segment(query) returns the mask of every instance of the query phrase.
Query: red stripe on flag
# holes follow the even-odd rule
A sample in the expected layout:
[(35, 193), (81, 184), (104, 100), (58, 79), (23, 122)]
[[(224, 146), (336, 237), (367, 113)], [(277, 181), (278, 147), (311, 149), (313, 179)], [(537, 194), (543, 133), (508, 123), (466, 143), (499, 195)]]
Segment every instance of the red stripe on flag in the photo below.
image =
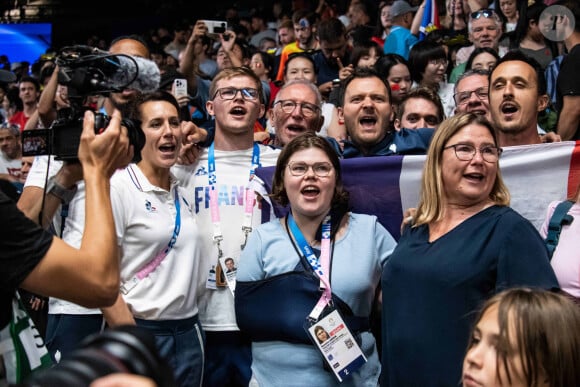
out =
[(576, 143), (572, 153), (570, 164), (569, 174), (568, 181), (568, 192), (567, 197), (570, 198), (574, 197), (579, 187), (580, 183), (580, 141), (576, 141)]

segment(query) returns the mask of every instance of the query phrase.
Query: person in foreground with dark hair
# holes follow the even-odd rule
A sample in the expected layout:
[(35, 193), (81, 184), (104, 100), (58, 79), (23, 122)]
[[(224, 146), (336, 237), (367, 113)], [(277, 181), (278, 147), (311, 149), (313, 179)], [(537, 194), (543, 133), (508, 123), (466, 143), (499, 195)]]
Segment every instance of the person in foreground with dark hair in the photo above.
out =
[(480, 312), (472, 331), (463, 365), (462, 386), (539, 386), (564, 387), (580, 385), (580, 308), (565, 296), (544, 290), (527, 288), (514, 288), (499, 293), (487, 301)]
[(192, 214), (192, 207), (185, 198), (186, 193), (171, 173), (170, 168), (176, 163), (182, 144), (182, 122), (179, 117), (179, 104), (173, 95), (164, 90), (143, 94), (135, 100), (135, 111), (132, 116), (141, 126), (145, 139), (140, 161), (128, 165), (125, 169), (117, 171), (111, 179), (111, 199), (118, 243), (120, 247), (119, 261), (121, 283), (119, 295), (114, 306), (101, 309), (109, 327), (125, 324), (136, 324), (153, 332), (160, 353), (171, 365), (179, 386), (201, 386), (204, 362), (204, 342), (203, 331), (198, 318), (198, 292), (195, 285), (201, 275), (200, 262), (202, 258), (201, 243), (202, 234), (196, 220)]
[[(396, 245), (395, 240), (374, 216), (349, 212), (349, 195), (343, 188), (339, 158), (327, 140), (310, 131), (296, 137), (283, 148), (278, 159), (273, 182), (272, 197), (278, 204), (289, 207), (288, 216), (260, 225), (251, 235), (238, 263), (235, 299), (236, 318), (242, 333), (252, 339), (252, 381), (261, 386), (331, 386), (340, 385), (331, 369), (345, 378), (340, 386), (377, 386), (380, 373), (380, 364), (375, 340), (369, 325), (371, 312), (379, 301), (377, 290), (382, 267)], [(324, 361), (344, 354), (350, 345), (366, 357), (366, 361), (358, 368), (353, 366), (348, 377), (340, 372), (348, 363), (329, 368)], [(322, 344), (316, 336), (317, 327), (325, 328), (330, 337)], [(340, 311), (344, 324), (332, 315), (336, 310)], [(349, 340), (343, 325), (352, 333)], [(327, 291), (321, 292), (323, 286)], [(259, 311), (268, 310), (266, 314)]]
[[(85, 232), (80, 246), (77, 250), (37, 225), (18, 210), (15, 203), (4, 194), (0, 193), (1, 232), (0, 247), (0, 340), (11, 342), (10, 324), (13, 302), (16, 298), (16, 288), (22, 288), (37, 294), (62, 298), (89, 307), (109, 306), (114, 302), (118, 293), (119, 283), (118, 250), (116, 242), (115, 229), (111, 208), (109, 180), (115, 169), (126, 166), (134, 154), (125, 130), (121, 125), (120, 111), (115, 111), (107, 128), (101, 135), (94, 135), (94, 114), (88, 111), (84, 117), (79, 153), (86, 185), (86, 205)], [(11, 363), (12, 355), (4, 353), (7, 382), (15, 382), (13, 370), (20, 366)], [(40, 338), (35, 338), (36, 348), (45, 348)]]

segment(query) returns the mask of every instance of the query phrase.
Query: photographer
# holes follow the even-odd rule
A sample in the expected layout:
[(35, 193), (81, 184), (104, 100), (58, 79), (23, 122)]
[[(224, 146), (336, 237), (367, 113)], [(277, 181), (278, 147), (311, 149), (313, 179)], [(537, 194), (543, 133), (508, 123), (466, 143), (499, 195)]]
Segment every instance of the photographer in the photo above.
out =
[(117, 110), (113, 115), (109, 125), (103, 134), (97, 136), (94, 132), (94, 115), (89, 112), (85, 113), (79, 151), (79, 159), (82, 165), (86, 188), (86, 208), (85, 231), (80, 246), (77, 250), (36, 225), (22, 214), (8, 197), (0, 192), (0, 211), (3, 220), (1, 228), (0, 251), (0, 274), (2, 279), (0, 287), (0, 322), (2, 341), (10, 338), (7, 326), (11, 318), (11, 303), (18, 287), (43, 295), (64, 298), (80, 304), (92, 307), (111, 305), (117, 297), (119, 283), (118, 248), (116, 243), (115, 228), (111, 208), (109, 179), (115, 170), (128, 164), (132, 157), (133, 150), (130, 146), (126, 131), (120, 124), (121, 114)]
[[(43, 227), (48, 227), (54, 219), (56, 232), (68, 243), (78, 247), (84, 235), (85, 184), (79, 163), (54, 161), (53, 157), (41, 156), (36, 158), (17, 206), (32, 220), (41, 223)], [(100, 309), (90, 309), (53, 297), (49, 301), (49, 310), (46, 340), (47, 347), (54, 360), (65, 357), (78, 347), (79, 343), (90, 334), (102, 331), (104, 322)], [(109, 53), (116, 55), (121, 54), (144, 58), (150, 58), (149, 49), (143, 41), (134, 36), (124, 36), (114, 40), (109, 48)], [(127, 89), (122, 92), (110, 93), (105, 99), (102, 111), (110, 116), (115, 109), (124, 117), (128, 114), (136, 97), (140, 94), (137, 90)], [(56, 110), (52, 104), (57, 95), (58, 85), (56, 74), (44, 90), (39, 108), (44, 125), (49, 127), (56, 116)], [(49, 179), (46, 185), (47, 169)], [(69, 101), (72, 96), (69, 89)]]

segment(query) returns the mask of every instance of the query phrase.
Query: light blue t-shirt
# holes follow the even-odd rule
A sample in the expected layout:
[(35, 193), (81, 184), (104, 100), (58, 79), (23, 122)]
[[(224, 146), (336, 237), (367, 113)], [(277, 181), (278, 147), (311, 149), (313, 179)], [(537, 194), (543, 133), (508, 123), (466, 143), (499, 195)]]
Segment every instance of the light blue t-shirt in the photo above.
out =
[(394, 26), (391, 30), (387, 39), (384, 44), (383, 49), (385, 54), (393, 53), (398, 54), (408, 60), (410, 51), (413, 45), (419, 41), (417, 37), (411, 33), (409, 29), (399, 26)]
[[(396, 242), (390, 234), (378, 221), (376, 216), (363, 214), (350, 214), (347, 232), (335, 242), (332, 260), (331, 280), (332, 292), (348, 304), (356, 316), (370, 316), (383, 265), (396, 246)], [(253, 376), (260, 386), (368, 386), (377, 387), (381, 369), (375, 339), (371, 332), (362, 332), (360, 346), (368, 361), (365, 365), (342, 383), (338, 382), (333, 373), (324, 369), (322, 356), (314, 345), (290, 343), (283, 341), (252, 342), (252, 366)], [(279, 219), (260, 225), (253, 231), (241, 256), (237, 272), (237, 281), (256, 281), (293, 271), (300, 259)], [(267, 313), (267, 304), (263, 312)]]

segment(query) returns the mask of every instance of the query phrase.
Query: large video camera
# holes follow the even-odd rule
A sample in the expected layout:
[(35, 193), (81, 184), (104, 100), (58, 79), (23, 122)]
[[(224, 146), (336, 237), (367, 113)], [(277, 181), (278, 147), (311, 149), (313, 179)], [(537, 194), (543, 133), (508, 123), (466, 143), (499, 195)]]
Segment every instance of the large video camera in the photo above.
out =
[[(59, 66), (58, 83), (68, 87), (69, 108), (59, 110), (58, 116), (49, 129), (31, 130), (22, 132), (22, 144), (23, 156), (54, 155), (56, 160), (76, 160), (83, 124), (84, 112), (90, 108), (83, 105), (87, 97), (91, 95), (101, 95), (106, 96), (113, 92), (119, 92), (131, 88), (143, 91), (153, 91), (159, 83), (160, 76), (157, 67), (146, 59), (125, 55), (114, 55), (98, 49), (87, 46), (78, 45), (65, 47), (58, 54), (56, 62)], [(134, 146), (135, 159), (138, 160), (145, 141), (139, 122), (124, 118), (121, 124), (128, 129), (130, 144)], [(95, 133), (98, 133), (108, 125), (108, 119), (104, 114), (96, 113), (95, 120)]]
[(86, 338), (80, 348), (53, 367), (33, 374), (18, 387), (43, 387), (48, 386), (71, 387), (88, 387), (94, 380), (112, 373), (127, 373), (145, 376), (152, 379), (157, 386), (170, 387), (176, 386), (172, 368), (159, 354), (153, 335), (144, 328), (135, 326), (126, 325), (106, 330), (102, 333), (94, 334)]

